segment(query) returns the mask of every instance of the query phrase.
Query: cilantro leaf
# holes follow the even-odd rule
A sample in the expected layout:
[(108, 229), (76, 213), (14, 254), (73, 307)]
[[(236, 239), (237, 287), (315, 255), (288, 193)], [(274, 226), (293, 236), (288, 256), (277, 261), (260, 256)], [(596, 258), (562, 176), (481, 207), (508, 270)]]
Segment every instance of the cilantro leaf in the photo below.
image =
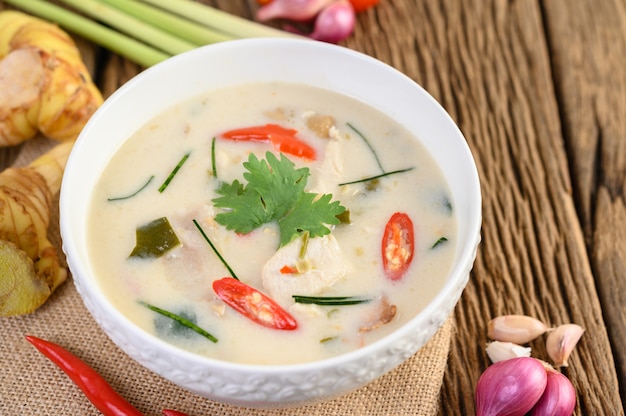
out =
[(326, 225), (336, 225), (341, 221), (336, 217), (346, 210), (338, 201), (331, 202), (332, 195), (328, 194), (321, 195), (305, 192), (309, 169), (305, 167), (296, 169), (294, 163), (281, 153), (279, 160), (272, 152), (266, 152), (266, 160), (259, 160), (254, 154), (250, 154), (248, 161), (242, 164), (247, 171), (243, 175), (248, 184), (243, 185), (237, 179), (230, 184), (223, 183), (216, 192), (221, 196), (212, 200), (215, 206), (227, 210), (216, 215), (216, 221), (230, 230), (245, 234), (267, 223), (277, 221), (280, 229), (280, 247), (284, 246), (303, 233), (308, 232), (311, 237), (327, 235), (331, 232)]
[(322, 236), (329, 234), (330, 230), (326, 225), (336, 225), (341, 222), (337, 216), (345, 211), (345, 208), (337, 201), (330, 203), (332, 195), (324, 194), (320, 198), (318, 194), (310, 193), (302, 193), (293, 208), (288, 215), (278, 219), (278, 223), (281, 231), (280, 236), (280, 246), (284, 246), (307, 230), (311, 237)]
[(219, 223), (223, 225), (228, 229), (244, 234), (248, 233), (270, 221), (272, 217), (267, 212), (259, 194), (252, 190), (246, 189), (242, 184), (235, 180), (232, 184), (222, 183), (217, 191), (222, 197), (213, 200), (215, 207), (224, 208), (229, 208), (226, 212), (217, 214), (215, 219)]
[(248, 182), (246, 190), (252, 189), (259, 195), (269, 218), (266, 222), (285, 216), (290, 209), (290, 205), (303, 193), (309, 174), (308, 168), (294, 169), (294, 164), (282, 153), (280, 161), (272, 152), (267, 152), (266, 157), (267, 161), (258, 159), (254, 154), (250, 155), (248, 161), (243, 164), (247, 171), (243, 176)]

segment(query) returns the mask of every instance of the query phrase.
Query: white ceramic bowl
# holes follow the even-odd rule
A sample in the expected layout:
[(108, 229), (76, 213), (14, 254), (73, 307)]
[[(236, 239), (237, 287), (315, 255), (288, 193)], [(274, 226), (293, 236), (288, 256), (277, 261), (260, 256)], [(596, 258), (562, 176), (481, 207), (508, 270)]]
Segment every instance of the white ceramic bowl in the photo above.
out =
[[(251, 407), (287, 407), (317, 402), (344, 394), (368, 383), (399, 365), (426, 344), (448, 317), (466, 285), (480, 239), (481, 201), (478, 175), (472, 156), (462, 134), (445, 111), (428, 93), (409, 78), (384, 63), (343, 47), (307, 40), (283, 39), (250, 39), (207, 46), (172, 58), (143, 72), (122, 87), (105, 102), (82, 131), (68, 161), (61, 190), (60, 209), (63, 248), (77, 288), (87, 308), (104, 331), (128, 355), (150, 370), (199, 395), (222, 402)], [(174, 104), (209, 90), (236, 84), (259, 81), (278, 81), (309, 84), (357, 98), (377, 108), (414, 132), (438, 163), (449, 184), (458, 220), (458, 239), (454, 263), (443, 287), (422, 312), (392, 334), (359, 350), (329, 359), (297, 365), (272, 366), (244, 365), (202, 357), (175, 347), (141, 330), (114, 308), (101, 291), (92, 271), (87, 250), (86, 220), (93, 188), (109, 160), (124, 141), (149, 120)]]

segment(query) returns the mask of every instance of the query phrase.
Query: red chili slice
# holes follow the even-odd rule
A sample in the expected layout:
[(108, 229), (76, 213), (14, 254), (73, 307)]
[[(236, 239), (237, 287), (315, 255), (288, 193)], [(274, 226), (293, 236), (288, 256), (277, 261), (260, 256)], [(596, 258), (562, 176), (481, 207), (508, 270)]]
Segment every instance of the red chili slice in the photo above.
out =
[(382, 241), (382, 256), (384, 272), (389, 279), (393, 281), (398, 281), (403, 277), (412, 262), (414, 254), (414, 229), (412, 221), (408, 215), (400, 212), (396, 212), (391, 216), (386, 225)]
[(297, 327), (297, 322), (292, 316), (273, 300), (259, 291), (231, 277), (226, 277), (213, 282), (213, 289), (219, 298), (238, 312), (255, 322), (263, 326), (270, 328), (284, 330), (295, 330)]
[(296, 270), (298, 269), (292, 266), (286, 265), (280, 269), (280, 273), (283, 274), (295, 274), (299, 271)]
[(276, 124), (267, 124), (263, 126), (254, 126), (231, 130), (222, 134), (222, 137), (232, 140), (270, 142), (279, 151), (309, 160), (316, 160), (316, 153), (315, 149), (305, 142), (295, 136), (299, 132), (294, 129), (289, 129)]

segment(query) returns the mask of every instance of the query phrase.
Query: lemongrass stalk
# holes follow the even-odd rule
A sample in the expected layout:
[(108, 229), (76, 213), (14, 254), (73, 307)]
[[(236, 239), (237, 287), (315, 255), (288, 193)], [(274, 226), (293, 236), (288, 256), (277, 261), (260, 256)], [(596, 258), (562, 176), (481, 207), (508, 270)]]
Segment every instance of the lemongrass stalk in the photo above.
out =
[(211, 29), (207, 27), (166, 12), (161, 9), (155, 7), (141, 2), (137, 0), (98, 0), (112, 6), (134, 17), (174, 35), (198, 45), (210, 44), (233, 39), (233, 37)]
[(194, 49), (199, 46), (180, 39), (168, 33), (151, 26), (140, 20), (127, 15), (120, 11), (96, 0), (60, 0), (64, 3), (68, 4), (92, 17), (144, 42), (172, 55), (188, 51)]
[(301, 37), (299, 36), (236, 16), (210, 6), (190, 0), (141, 0), (145, 2), (152, 4), (201, 24), (209, 26), (224, 33), (238, 38), (257, 37)]
[(3, 0), (4, 3), (12, 5), (39, 17), (56, 23), (68, 30), (80, 36), (131, 60), (145, 67), (149, 67), (167, 59), (169, 55), (109, 28), (94, 22), (77, 14), (43, 0)]

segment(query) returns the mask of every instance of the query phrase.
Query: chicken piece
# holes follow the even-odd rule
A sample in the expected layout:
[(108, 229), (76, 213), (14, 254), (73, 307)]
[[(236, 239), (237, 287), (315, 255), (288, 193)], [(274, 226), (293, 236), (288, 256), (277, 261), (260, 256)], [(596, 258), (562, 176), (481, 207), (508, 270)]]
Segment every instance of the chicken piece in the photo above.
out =
[(166, 276), (173, 286), (185, 293), (193, 299), (206, 299), (212, 297), (211, 281), (216, 277), (208, 270), (220, 270), (224, 276), (228, 273), (193, 223), (193, 219), (197, 218), (204, 231), (212, 241), (219, 241), (226, 238), (226, 232), (211, 220), (214, 215), (212, 207), (204, 206), (199, 208), (173, 216), (169, 218), (171, 225), (181, 242), (180, 246), (168, 252), (161, 260)]
[(324, 151), (324, 157), (319, 166), (313, 168), (322, 174), (312, 175), (310, 179), (310, 185), (308, 191), (320, 194), (325, 194), (340, 195), (341, 191), (338, 185), (342, 180), (343, 167), (341, 145), (337, 140), (330, 140), (326, 145)]
[(262, 279), (264, 287), (270, 296), (282, 306), (287, 307), (294, 303), (292, 295), (314, 296), (321, 293), (346, 277), (350, 269), (350, 265), (342, 254), (341, 249), (336, 239), (331, 234), (326, 236), (308, 239), (304, 256), (301, 255), (303, 239), (297, 239), (277, 251), (262, 268)]

